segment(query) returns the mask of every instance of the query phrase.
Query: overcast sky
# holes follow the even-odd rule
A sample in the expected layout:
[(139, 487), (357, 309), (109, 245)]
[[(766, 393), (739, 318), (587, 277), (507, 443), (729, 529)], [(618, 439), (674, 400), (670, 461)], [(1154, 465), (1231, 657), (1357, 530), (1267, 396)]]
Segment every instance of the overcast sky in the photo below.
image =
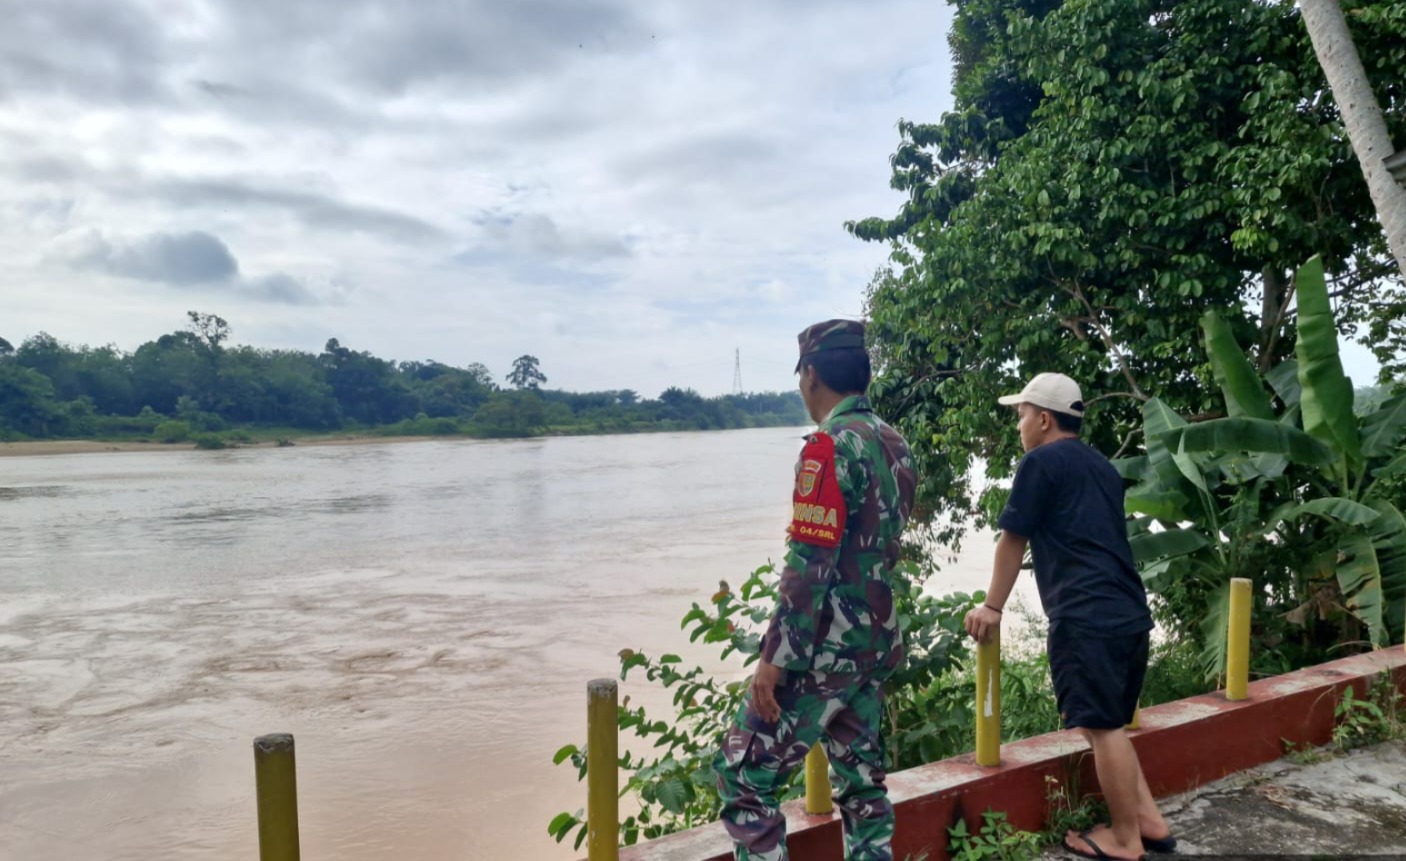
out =
[(0, 335), (14, 342), (42, 330), (71, 343), (114, 343), (126, 349), (183, 326), (187, 309), (218, 313), (230, 322), (235, 342), (319, 351), (328, 337), (387, 358), (485, 363), (500, 378), (522, 352), (537, 355), (552, 388), (633, 388), (651, 396), (671, 384), (719, 394), (732, 388), (734, 349), (741, 349), (744, 384), (750, 390), (791, 388), (796, 332), (814, 320), (862, 313), (864, 286), (887, 252), (846, 235), (843, 220), (895, 213), (901, 199), (887, 186), (898, 118), (936, 119), (949, 104), (948, 7), (934, 0), (866, 2), (628, 2), (624, 0), (205, 0), (0, 0)]
[[(949, 8), (936, 0), (707, 0), (0, 0), (0, 335), (15, 343), (42, 330), (74, 344), (116, 344), (124, 350), (183, 326), (187, 310), (217, 313), (231, 322), (235, 343), (319, 351), (329, 337), (386, 358), (486, 364), (501, 380), (518, 354), (538, 355), (550, 386), (579, 390), (633, 388), (650, 397), (672, 384), (714, 394), (731, 390), (737, 349), (747, 390), (791, 388), (796, 331), (817, 320), (863, 313), (863, 289), (888, 250), (847, 236), (844, 220), (897, 212), (901, 197), (887, 187), (898, 118), (935, 119), (950, 106)], [(1349, 373), (1366, 384), (1376, 366), (1356, 345), (1344, 353)]]

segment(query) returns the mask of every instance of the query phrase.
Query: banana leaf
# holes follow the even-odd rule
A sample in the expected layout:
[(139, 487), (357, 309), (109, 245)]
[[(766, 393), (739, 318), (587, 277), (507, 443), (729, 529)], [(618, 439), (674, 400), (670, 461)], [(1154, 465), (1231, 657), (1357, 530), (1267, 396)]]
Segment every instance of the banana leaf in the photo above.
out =
[(1188, 555), (1209, 545), (1208, 539), (1200, 532), (1186, 529), (1170, 529), (1157, 532), (1150, 532), (1130, 538), (1134, 561), (1139, 564), (1156, 560)]
[(1298, 315), (1298, 341), (1297, 345), (1298, 375), (1302, 390), (1301, 402), (1304, 428), (1308, 434), (1333, 448), (1345, 459), (1348, 470), (1353, 473), (1361, 467), (1361, 444), (1353, 409), (1354, 393), (1351, 382), (1344, 374), (1339, 353), (1337, 333), (1325, 283), (1321, 258), (1315, 255), (1299, 269), (1296, 276)]
[(1147, 591), (1154, 593), (1159, 593), (1177, 581), (1191, 567), (1188, 559), (1184, 556), (1163, 559), (1145, 566), (1141, 570), (1140, 575)]
[(1325, 497), (1274, 511), (1275, 522), (1267, 525), (1272, 526), (1280, 522), (1291, 522), (1305, 515), (1315, 515), (1338, 521), (1351, 526), (1364, 526), (1373, 522), (1380, 516), (1380, 512), (1374, 508), (1343, 497)]
[(1382, 516), (1371, 526), (1371, 534), (1381, 576), (1384, 604), (1384, 618), (1391, 644), (1400, 643), (1406, 635), (1406, 516), (1392, 504), (1383, 500), (1373, 502), (1373, 506)]
[(1403, 433), (1406, 433), (1406, 393), (1389, 399), (1361, 420), (1361, 443), (1362, 455), (1367, 458), (1386, 457), (1398, 451)]
[(1179, 476), (1198, 490), (1209, 516), (1214, 517), (1213, 503), (1210, 499), (1202, 463), (1190, 453), (1181, 450), (1179, 444), (1173, 441), (1177, 435), (1189, 427), (1185, 420), (1157, 398), (1151, 398), (1144, 406), (1144, 435), (1150, 464), (1165, 488), (1176, 488), (1180, 483)]
[(1245, 455), (1236, 451), (1233, 455), (1216, 458), (1208, 466), (1218, 469), (1227, 483), (1234, 485), (1244, 485), (1261, 478), (1274, 479), (1282, 475), (1290, 463), (1288, 458), (1280, 455), (1268, 454)]
[(1136, 486), (1128, 491), (1125, 497), (1125, 509), (1128, 513), (1146, 515), (1166, 522), (1179, 522), (1189, 519), (1189, 498), (1179, 491), (1167, 491), (1155, 483)]
[[(1156, 480), (1151, 488), (1137, 488), (1134, 492), (1139, 498), (1138, 507), (1127, 510), (1163, 517), (1154, 510), (1166, 508), (1166, 493), (1179, 494), (1189, 505), (1193, 499), (1199, 504), (1202, 514), (1213, 529), (1218, 528), (1214, 502), (1209, 495), (1201, 465), (1193, 455), (1177, 452), (1166, 444), (1167, 434), (1188, 426), (1186, 421), (1163, 402), (1154, 397), (1143, 404), (1144, 438), (1151, 474), (1143, 484), (1151, 484), (1154, 475)], [(1191, 514), (1189, 507), (1183, 506), (1181, 514)], [(1186, 515), (1176, 519), (1192, 519)]]
[(1406, 471), (1406, 452), (1402, 452), (1385, 465), (1373, 471), (1372, 475), (1379, 480)]
[(1265, 378), (1283, 403), (1287, 410), (1300, 406), (1302, 388), (1298, 378), (1298, 363), (1292, 359), (1288, 359), (1270, 368), (1265, 374)]
[(1279, 505), (1268, 513), (1263, 519), (1258, 529), (1249, 534), (1256, 536), (1263, 536), (1274, 532), (1280, 524), (1284, 522), (1284, 515), (1296, 507), (1298, 503), (1286, 502)]
[(1173, 455), (1175, 449), (1168, 446), (1163, 438), (1170, 432), (1188, 426), (1184, 419), (1159, 399), (1154, 397), (1143, 404), (1144, 438), (1149, 465), (1165, 488), (1174, 490), (1181, 481), (1181, 471), (1174, 462)]
[[(1284, 473), (1290, 462), (1288, 458), (1281, 455), (1260, 454), (1251, 458), (1263, 475), (1270, 478), (1276, 478)], [(1301, 428), (1301, 407), (1299, 403), (1299, 387), (1295, 376), (1294, 381), (1293, 402), (1287, 405), (1285, 410), (1277, 419), (1278, 423), (1297, 430)], [(1294, 366), (1291, 360), (1282, 364)], [(1297, 371), (1291, 368), (1294, 373)]]
[(1213, 311), (1208, 311), (1201, 319), (1205, 345), (1210, 358), (1215, 379), (1222, 391), (1230, 417), (1247, 417), (1270, 420), (1274, 417), (1270, 399), (1257, 374), (1231, 332), (1229, 326)]
[(1130, 481), (1140, 481), (1147, 475), (1150, 466), (1148, 456), (1141, 456), (1119, 458), (1110, 461), (1123, 479)]
[(1150, 528), (1155, 522), (1155, 518), (1143, 516), (1139, 517), (1131, 517), (1126, 520), (1127, 532), (1129, 539), (1149, 532)]
[[(1256, 454), (1251, 457), (1251, 462), (1263, 477), (1274, 479), (1282, 475), (1287, 469), (1290, 463), (1289, 458), (1276, 454)], [(1300, 431), (1301, 417), (1301, 408), (1298, 402), (1299, 391), (1296, 378), (1294, 384), (1294, 402), (1286, 407), (1283, 413), (1278, 416), (1277, 422), (1287, 427)], [(1284, 364), (1293, 364), (1291, 361)]]
[(1348, 609), (1368, 626), (1370, 642), (1377, 648), (1389, 645), (1389, 635), (1385, 623), (1382, 573), (1372, 536), (1364, 531), (1355, 531), (1344, 536), (1338, 546), (1342, 557), (1336, 569), (1337, 579)]
[(1226, 664), (1226, 648), (1228, 637), (1230, 582), (1228, 578), (1208, 598), (1206, 615), (1201, 624), (1202, 640), (1205, 645), (1200, 656), (1204, 677), (1209, 680), (1224, 675)]
[(1297, 463), (1313, 466), (1322, 466), (1334, 462), (1338, 456), (1331, 448), (1304, 432), (1275, 421), (1251, 418), (1223, 418), (1172, 429), (1165, 433), (1162, 440), (1169, 448), (1180, 453), (1226, 451), (1238, 451), (1285, 456)]

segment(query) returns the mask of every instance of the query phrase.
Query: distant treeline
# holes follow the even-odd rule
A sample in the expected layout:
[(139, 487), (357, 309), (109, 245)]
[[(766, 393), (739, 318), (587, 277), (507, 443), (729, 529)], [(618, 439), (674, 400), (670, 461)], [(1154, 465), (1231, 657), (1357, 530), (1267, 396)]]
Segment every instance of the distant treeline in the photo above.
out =
[(542, 389), (546, 379), (533, 356), (520, 356), (507, 378), (513, 388), (501, 388), (484, 364), (456, 367), (433, 361), (395, 361), (348, 349), (332, 338), (320, 354), (227, 345), (229, 325), (217, 316), (190, 312), (190, 327), (151, 340), (129, 353), (113, 347), (70, 346), (43, 332), (26, 339), (17, 347), (0, 337), (0, 439), (97, 437), (102, 438), (148, 438), (171, 442), (191, 439), (213, 445), (249, 437), (239, 429), (281, 429), (304, 433), (362, 430), (386, 434), (504, 436), (734, 428), (804, 424), (808, 421), (801, 401), (795, 392), (734, 395), (706, 398), (691, 389), (670, 388), (651, 401), (630, 390), (579, 393)]

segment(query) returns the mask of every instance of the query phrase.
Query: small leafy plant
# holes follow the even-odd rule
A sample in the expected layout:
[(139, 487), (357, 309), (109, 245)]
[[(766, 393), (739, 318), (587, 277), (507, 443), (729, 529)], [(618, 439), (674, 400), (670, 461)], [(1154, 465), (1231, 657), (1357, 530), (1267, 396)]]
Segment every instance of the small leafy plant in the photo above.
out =
[(1377, 675), (1365, 698), (1357, 699), (1351, 686), (1346, 689), (1335, 710), (1336, 725), (1333, 731), (1333, 742), (1340, 750), (1368, 746), (1381, 742), (1406, 737), (1406, 701), (1393, 682), (1388, 672)]
[(1011, 826), (1005, 813), (988, 809), (983, 814), (983, 824), (979, 832), (971, 833), (967, 828), (965, 820), (959, 820), (956, 825), (948, 829), (949, 837), (948, 853), (952, 861), (1028, 861), (1039, 856), (1042, 842), (1039, 833), (1020, 831)]
[(1333, 758), (1332, 752), (1326, 749), (1317, 747), (1308, 742), (1298, 744), (1288, 739), (1281, 738), (1285, 757), (1296, 764), (1302, 766), (1313, 765)]

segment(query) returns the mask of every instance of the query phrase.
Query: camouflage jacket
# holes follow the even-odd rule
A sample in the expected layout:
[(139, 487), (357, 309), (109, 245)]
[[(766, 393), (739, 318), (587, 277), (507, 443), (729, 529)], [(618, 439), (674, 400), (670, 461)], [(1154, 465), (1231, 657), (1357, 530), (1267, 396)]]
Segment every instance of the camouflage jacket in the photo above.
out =
[(779, 586), (778, 604), (762, 643), (762, 659), (785, 669), (851, 673), (894, 668), (903, 654), (889, 578), (898, 559), (899, 538), (911, 512), (917, 480), (908, 447), (898, 432), (874, 415), (868, 398), (854, 395), (839, 403), (814, 434), (808, 435), (798, 463), (786, 562)]

